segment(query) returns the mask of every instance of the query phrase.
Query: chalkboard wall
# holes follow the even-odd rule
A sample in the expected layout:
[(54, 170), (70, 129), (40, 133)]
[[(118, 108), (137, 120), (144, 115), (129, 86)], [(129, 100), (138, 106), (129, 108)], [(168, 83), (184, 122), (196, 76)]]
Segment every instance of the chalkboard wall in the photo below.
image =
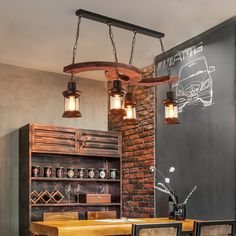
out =
[[(166, 98), (166, 92), (169, 85), (163, 85), (156, 88), (157, 109), (156, 148), (156, 160), (157, 168), (162, 171), (165, 176), (170, 178), (171, 187), (176, 191), (180, 201), (183, 201), (195, 184), (199, 189), (193, 194), (187, 205), (187, 217), (191, 218), (206, 219), (212, 219), (235, 218), (235, 91), (235, 36), (232, 30), (232, 23), (235, 27), (235, 18), (195, 38), (167, 52), (168, 60), (173, 75), (179, 76), (179, 81), (173, 85), (173, 90), (177, 95), (179, 106), (179, 115), (181, 124), (177, 125), (164, 125), (164, 108), (161, 101)], [(168, 196), (156, 190), (156, 212), (157, 216), (167, 216), (167, 203)], [(156, 61), (158, 74), (164, 66), (162, 56), (157, 56)], [(172, 173), (167, 172), (172, 165), (177, 169)], [(157, 182), (163, 182), (162, 178), (157, 176)]]

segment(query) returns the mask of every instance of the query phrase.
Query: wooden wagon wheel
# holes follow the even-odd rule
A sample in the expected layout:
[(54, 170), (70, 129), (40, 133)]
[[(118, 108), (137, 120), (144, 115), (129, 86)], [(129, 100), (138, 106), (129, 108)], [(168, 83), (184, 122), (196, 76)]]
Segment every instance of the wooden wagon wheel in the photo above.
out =
[(64, 67), (64, 72), (75, 74), (81, 73), (82, 72), (91, 71), (102, 70), (104, 71), (106, 76), (109, 80), (113, 80), (117, 79), (116, 70), (116, 68), (121, 76), (120, 80), (121, 79), (122, 81), (122, 78), (127, 78), (123, 80), (125, 80), (131, 84), (136, 84), (143, 79), (143, 76), (141, 71), (137, 68), (131, 65), (120, 63), (111, 62), (103, 61), (93, 61), (89, 62), (85, 62), (73, 64), (68, 65)]

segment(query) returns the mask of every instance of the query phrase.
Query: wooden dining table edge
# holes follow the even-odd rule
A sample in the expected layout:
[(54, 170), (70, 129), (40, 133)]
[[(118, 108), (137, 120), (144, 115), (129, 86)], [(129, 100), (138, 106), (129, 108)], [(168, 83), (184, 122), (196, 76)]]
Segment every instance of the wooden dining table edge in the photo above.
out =
[(46, 225), (39, 224), (42, 222), (32, 222), (30, 225), (30, 232), (36, 235), (41, 235), (54, 236), (58, 235), (58, 227), (50, 225), (50, 227), (48, 227), (48, 225), (44, 224)]
[[(175, 220), (170, 220), (167, 218), (137, 218), (137, 221), (132, 222), (126, 221), (128, 222), (118, 222), (114, 223), (110, 222), (104, 222), (95, 220), (85, 221), (80, 221), (84, 223), (88, 223), (88, 225), (82, 225), (74, 226), (76, 225), (69, 226), (68, 224), (64, 225), (65, 223), (57, 221), (46, 221), (32, 222), (30, 226), (31, 232), (40, 234), (44, 234), (50, 236), (67, 236), (71, 231), (73, 236), (80, 235), (88, 235), (89, 230), (89, 236), (100, 236), (105, 235), (108, 233), (112, 233), (112, 235), (130, 235), (131, 231), (129, 230), (131, 229), (130, 225), (134, 224), (151, 223), (166, 223), (177, 222), (182, 223), (182, 232), (188, 233), (189, 232), (193, 232), (194, 228), (194, 222), (199, 220), (192, 219), (180, 220), (179, 221)], [(73, 220), (71, 221), (67, 221), (67, 223), (74, 223), (78, 220)], [(78, 234), (75, 233), (78, 232)]]

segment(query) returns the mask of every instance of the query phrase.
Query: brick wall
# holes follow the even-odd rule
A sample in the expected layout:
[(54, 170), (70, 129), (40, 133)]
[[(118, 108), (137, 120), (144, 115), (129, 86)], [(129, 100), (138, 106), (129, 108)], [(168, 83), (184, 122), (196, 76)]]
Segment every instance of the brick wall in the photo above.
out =
[(122, 160), (123, 182), (122, 199), (123, 197), (123, 217), (154, 217), (154, 182), (153, 175), (150, 171), (150, 166), (154, 165), (154, 144), (155, 140), (154, 127), (154, 106), (155, 102), (154, 89), (153, 87), (135, 87), (133, 89), (137, 102), (137, 114), (138, 124), (135, 126), (125, 125), (122, 121), (122, 117), (117, 115), (108, 115), (108, 123), (109, 130), (122, 131), (123, 135), (123, 156)]

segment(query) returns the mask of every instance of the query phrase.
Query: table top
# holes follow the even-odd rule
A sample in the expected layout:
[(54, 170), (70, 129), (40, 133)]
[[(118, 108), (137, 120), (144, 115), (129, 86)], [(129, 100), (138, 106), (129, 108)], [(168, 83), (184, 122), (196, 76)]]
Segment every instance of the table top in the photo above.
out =
[(117, 235), (130, 235), (133, 223), (137, 224), (152, 223), (170, 223), (177, 222), (182, 223), (182, 232), (192, 232), (194, 225), (194, 220), (188, 219), (182, 221), (170, 220), (167, 218), (139, 218), (135, 219), (118, 219), (96, 220), (77, 220), (55, 221), (45, 221), (31, 222), (30, 229), (32, 233), (42, 234), (50, 236), (85, 236), (83, 235), (92, 236)]

